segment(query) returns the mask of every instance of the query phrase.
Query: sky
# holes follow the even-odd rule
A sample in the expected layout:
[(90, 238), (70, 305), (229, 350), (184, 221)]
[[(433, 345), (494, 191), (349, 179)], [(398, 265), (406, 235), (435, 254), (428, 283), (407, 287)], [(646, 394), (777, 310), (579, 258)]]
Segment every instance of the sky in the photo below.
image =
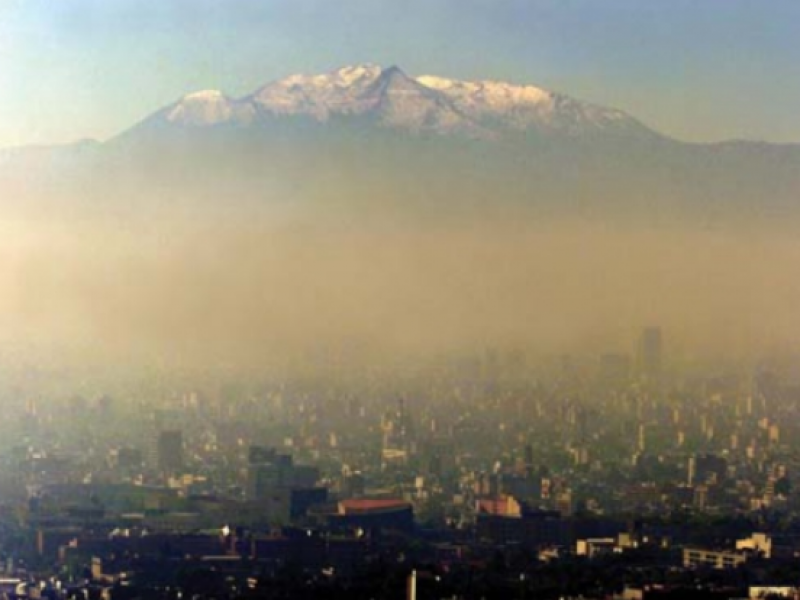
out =
[(354, 63), (396, 64), (412, 75), (432, 74), (467, 79), (492, 79), (531, 83), (585, 100), (625, 110), (661, 132), (686, 141), (714, 141), (739, 138), (781, 142), (800, 142), (800, 2), (789, 0), (327, 0), (0, 0), (0, 147), (68, 142), (84, 138), (107, 139), (190, 91), (215, 88), (235, 96), (247, 94), (268, 81), (297, 72), (321, 72)]

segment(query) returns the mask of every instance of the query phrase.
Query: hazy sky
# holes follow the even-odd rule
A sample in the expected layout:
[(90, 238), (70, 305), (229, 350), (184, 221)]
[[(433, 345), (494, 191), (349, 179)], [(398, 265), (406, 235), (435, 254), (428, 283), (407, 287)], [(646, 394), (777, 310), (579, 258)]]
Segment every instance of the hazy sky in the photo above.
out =
[(800, 2), (794, 0), (159, 0), (0, 0), (0, 146), (60, 142), (85, 137), (107, 138), (189, 91), (217, 87), (233, 95), (245, 94), (269, 80), (299, 71), (318, 72), (357, 62), (397, 64), (411, 74), (433, 73), (462, 78), (490, 78), (529, 82), (628, 111), (660, 131), (687, 140), (742, 138), (800, 142)]

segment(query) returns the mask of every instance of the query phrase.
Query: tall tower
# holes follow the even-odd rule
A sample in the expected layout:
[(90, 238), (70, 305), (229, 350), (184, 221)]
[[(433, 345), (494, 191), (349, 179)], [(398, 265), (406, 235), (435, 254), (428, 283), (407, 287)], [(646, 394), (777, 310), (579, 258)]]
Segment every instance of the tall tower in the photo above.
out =
[(647, 327), (642, 330), (639, 340), (637, 351), (637, 357), (639, 374), (651, 382), (656, 382), (660, 379), (662, 368), (662, 333), (660, 327)]

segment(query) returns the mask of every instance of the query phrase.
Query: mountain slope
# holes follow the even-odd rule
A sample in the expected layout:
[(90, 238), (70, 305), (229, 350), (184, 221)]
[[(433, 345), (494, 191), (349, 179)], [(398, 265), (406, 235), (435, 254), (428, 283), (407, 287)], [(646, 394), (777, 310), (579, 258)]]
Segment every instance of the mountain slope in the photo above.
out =
[(422, 84), (443, 94), (451, 100), (457, 109), (474, 121), (488, 127), (499, 127), (508, 130), (559, 133), (572, 136), (590, 135), (598, 132), (623, 133), (656, 137), (655, 133), (628, 115), (621, 111), (578, 101), (565, 95), (555, 93), (530, 85), (517, 85), (495, 81), (461, 81), (432, 76), (423, 76), (417, 79)]
[(188, 94), (105, 143), (50, 149), (22, 149), (0, 153), (0, 185), (19, 196), (50, 200), (61, 209), (79, 203), (91, 210), (138, 210), (142, 207), (182, 203), (193, 210), (202, 205), (215, 210), (235, 211), (251, 205), (287, 204), (319, 207), (354, 206), (367, 211), (412, 207), (442, 215), (477, 206), (488, 211), (524, 207), (539, 215), (580, 215), (594, 219), (679, 219), (699, 224), (730, 220), (800, 218), (800, 146), (733, 142), (722, 144), (686, 144), (659, 134), (620, 110), (601, 107), (540, 88), (493, 81), (466, 82), (432, 76), (410, 77), (397, 67), (384, 68), (368, 64), (343, 68), (320, 75), (294, 75), (268, 84), (243, 97), (234, 98), (214, 89)]
[(523, 133), (562, 135), (576, 138), (607, 133), (657, 137), (655, 133), (621, 111), (604, 108), (530, 86), (520, 86), (499, 82), (464, 82), (429, 76), (411, 78), (398, 68), (366, 64), (346, 67), (319, 75), (295, 75), (267, 84), (249, 95), (235, 99), (213, 90), (192, 93), (153, 115), (124, 135), (134, 135), (140, 130), (187, 128), (240, 128), (266, 126), (282, 119), (303, 119), (322, 124), (351, 121), (368, 122), (378, 127), (412, 134), (455, 135), (495, 141)]

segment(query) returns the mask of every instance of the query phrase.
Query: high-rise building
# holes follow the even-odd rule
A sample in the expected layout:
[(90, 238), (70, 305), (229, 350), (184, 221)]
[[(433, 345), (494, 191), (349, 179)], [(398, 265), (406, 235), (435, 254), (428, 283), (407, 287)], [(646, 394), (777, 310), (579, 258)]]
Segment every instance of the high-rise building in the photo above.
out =
[(258, 446), (252, 446), (249, 451), (248, 480), (247, 496), (251, 500), (261, 500), (275, 493), (292, 489), (311, 489), (315, 487), (319, 477), (319, 470), (312, 466), (294, 464), (292, 456), (287, 454), (279, 454), (275, 449)]
[(656, 381), (660, 378), (662, 369), (662, 333), (660, 327), (646, 327), (642, 331), (639, 339), (637, 357), (639, 374), (644, 377), (649, 381)]
[(158, 439), (157, 446), (158, 464), (161, 471), (167, 473), (175, 473), (183, 470), (183, 444), (181, 431), (177, 430), (167, 430), (160, 433)]

